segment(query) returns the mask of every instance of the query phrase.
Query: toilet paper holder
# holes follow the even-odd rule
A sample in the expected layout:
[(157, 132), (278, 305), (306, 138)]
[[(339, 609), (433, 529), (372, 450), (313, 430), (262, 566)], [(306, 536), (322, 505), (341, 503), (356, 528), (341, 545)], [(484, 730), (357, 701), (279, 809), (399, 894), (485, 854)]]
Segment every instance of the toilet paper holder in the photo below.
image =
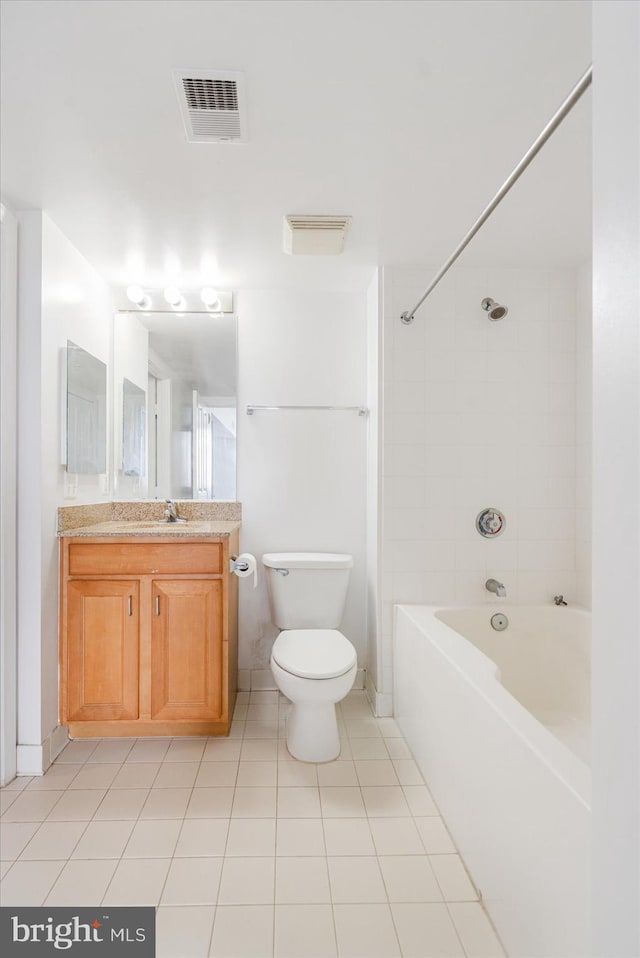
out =
[(229, 560), (229, 569), (230, 573), (241, 572), (247, 572), (249, 569), (249, 564), (247, 560), (233, 556)]

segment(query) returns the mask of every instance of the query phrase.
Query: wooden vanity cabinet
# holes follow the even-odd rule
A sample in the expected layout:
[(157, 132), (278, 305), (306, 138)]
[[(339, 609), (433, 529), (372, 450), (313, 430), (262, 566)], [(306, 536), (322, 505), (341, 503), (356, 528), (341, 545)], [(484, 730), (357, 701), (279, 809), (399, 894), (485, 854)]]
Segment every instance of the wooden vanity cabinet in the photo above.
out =
[(60, 722), (68, 725), (71, 737), (207, 735), (228, 734), (236, 693), (237, 665), (237, 578), (229, 572), (229, 558), (238, 552), (238, 532), (226, 538), (123, 537), (62, 537), (61, 542), (60, 662)]

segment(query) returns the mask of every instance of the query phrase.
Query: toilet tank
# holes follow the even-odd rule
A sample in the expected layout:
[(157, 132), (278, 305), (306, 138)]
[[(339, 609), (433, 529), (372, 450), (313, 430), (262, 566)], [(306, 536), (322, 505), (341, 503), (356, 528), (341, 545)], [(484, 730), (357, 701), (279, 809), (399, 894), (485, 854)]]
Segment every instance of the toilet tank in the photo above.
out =
[(345, 554), (321, 553), (268, 553), (261, 558), (266, 571), (272, 618), (273, 623), (280, 629), (337, 628), (342, 620), (353, 556)]

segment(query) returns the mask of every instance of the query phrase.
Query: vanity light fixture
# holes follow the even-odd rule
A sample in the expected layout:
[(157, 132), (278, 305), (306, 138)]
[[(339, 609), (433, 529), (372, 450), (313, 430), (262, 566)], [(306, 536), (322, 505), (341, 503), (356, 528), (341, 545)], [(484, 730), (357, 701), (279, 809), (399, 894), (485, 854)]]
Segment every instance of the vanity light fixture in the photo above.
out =
[(150, 297), (147, 295), (142, 287), (134, 284), (127, 287), (126, 294), (129, 300), (141, 308), (148, 308), (151, 303)]
[(167, 303), (173, 307), (177, 307), (183, 304), (183, 298), (180, 291), (177, 287), (171, 286), (164, 289), (164, 297)]
[(208, 287), (204, 287), (201, 292), (201, 300), (207, 308), (213, 311), (219, 311), (221, 306), (219, 296), (215, 289)]

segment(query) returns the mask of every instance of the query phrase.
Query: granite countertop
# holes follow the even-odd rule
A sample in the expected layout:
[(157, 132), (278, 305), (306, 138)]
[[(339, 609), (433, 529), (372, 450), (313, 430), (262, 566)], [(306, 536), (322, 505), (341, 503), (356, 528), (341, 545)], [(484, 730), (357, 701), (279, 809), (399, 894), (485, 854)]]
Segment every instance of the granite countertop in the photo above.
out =
[(178, 515), (188, 520), (184, 522), (161, 522), (166, 506), (164, 502), (155, 500), (138, 501), (110, 502), (59, 507), (57, 521), (57, 535), (71, 537), (146, 536), (180, 538), (204, 536), (227, 537), (240, 528), (242, 511), (241, 504), (237, 502), (177, 500)]
[(129, 520), (127, 521), (105, 521), (77, 527), (58, 532), (58, 536), (75, 537), (138, 537), (145, 536), (183, 538), (208, 536), (213, 537), (227, 537), (240, 528), (241, 522), (229, 520), (193, 520), (182, 523), (161, 522), (157, 520), (138, 521)]

